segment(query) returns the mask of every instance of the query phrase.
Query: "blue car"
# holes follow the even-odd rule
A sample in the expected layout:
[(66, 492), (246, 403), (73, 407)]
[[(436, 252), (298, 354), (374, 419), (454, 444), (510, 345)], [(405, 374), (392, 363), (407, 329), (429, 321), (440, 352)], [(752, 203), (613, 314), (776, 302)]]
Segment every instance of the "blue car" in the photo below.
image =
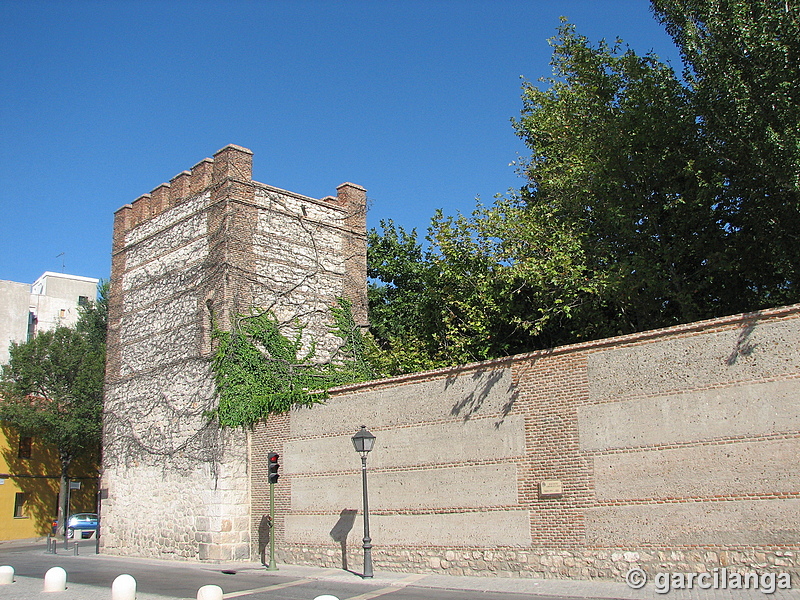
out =
[(95, 513), (78, 513), (72, 515), (69, 519), (67, 524), (68, 534), (70, 538), (74, 537), (76, 531), (80, 531), (82, 539), (89, 539), (97, 531), (99, 524), (98, 515)]

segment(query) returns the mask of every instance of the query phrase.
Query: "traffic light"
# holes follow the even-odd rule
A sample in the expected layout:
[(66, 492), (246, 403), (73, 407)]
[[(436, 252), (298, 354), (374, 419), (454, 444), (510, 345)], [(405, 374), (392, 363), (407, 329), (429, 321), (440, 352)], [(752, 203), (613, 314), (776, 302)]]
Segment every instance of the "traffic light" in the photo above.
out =
[(268, 456), (268, 480), (270, 484), (278, 482), (279, 475), (278, 470), (280, 465), (278, 464), (279, 454), (274, 452), (270, 452)]

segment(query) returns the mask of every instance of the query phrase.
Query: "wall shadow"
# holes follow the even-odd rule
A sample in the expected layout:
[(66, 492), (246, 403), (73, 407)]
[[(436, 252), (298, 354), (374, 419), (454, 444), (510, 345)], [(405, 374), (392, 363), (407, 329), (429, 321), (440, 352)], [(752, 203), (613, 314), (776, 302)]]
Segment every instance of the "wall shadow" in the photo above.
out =
[[(469, 420), (482, 406), (493, 390), (504, 377), (504, 368), (499, 368), (490, 370), (484, 369), (478, 370), (472, 374), (471, 378), (475, 383), (475, 387), (451, 408), (450, 414), (461, 418), (465, 421)], [(518, 398), (518, 392), (513, 381), (505, 392), (508, 398), (501, 410), (501, 417), (496, 426), (499, 426), (512, 409), (514, 404)], [(445, 380), (445, 389), (451, 387), (459, 377), (464, 377), (464, 375), (452, 375)]]
[(261, 519), (258, 528), (258, 549), (260, 560), (262, 565), (267, 566), (268, 564), (267, 547), (269, 546), (270, 528), (270, 516), (265, 514)]
[(19, 492), (25, 494), (24, 517), (25, 523), (20, 523), (13, 529), (22, 530), (28, 529), (36, 536), (47, 535), (51, 530), (52, 521), (56, 514), (60, 467), (58, 455), (54, 449), (45, 446), (34, 438), (31, 450), (31, 458), (18, 458), (20, 434), (13, 426), (4, 423), (0, 425), (0, 470), (10, 479), (1, 490), (3, 498), (4, 519), (12, 519), (15, 494)]
[(731, 353), (727, 358), (725, 362), (727, 366), (733, 366), (737, 361), (740, 356), (747, 357), (751, 355), (755, 350), (758, 345), (751, 341), (751, 337), (756, 327), (757, 322), (761, 315), (761, 311), (758, 311), (744, 315), (742, 319), (742, 323), (737, 341)]
[(353, 528), (358, 511), (351, 509), (345, 509), (341, 511), (339, 519), (330, 532), (332, 539), (340, 544), (342, 553), (342, 566), (343, 570), (348, 570), (347, 555), (347, 538), (350, 532)]
[[(478, 411), (495, 386), (503, 378), (503, 369), (491, 370), (484, 381), (479, 381), (483, 378), (487, 371), (482, 369), (475, 372), (471, 377), (476, 384), (474, 389), (454, 405), (451, 410), (451, 415), (456, 416), (461, 416), (464, 420), (468, 420), (474, 413)], [(445, 385), (446, 388), (451, 386), (459, 377), (463, 377), (463, 375), (454, 375), (447, 378)]]
[[(6, 423), (0, 423), (0, 471), (8, 481), (0, 490), (0, 505), (4, 513), (2, 517), (5, 524), (12, 523), (8, 528), (7, 535), (23, 537), (44, 536), (51, 533), (53, 520), (57, 517), (61, 463), (58, 451), (36, 436), (32, 436), (29, 458), (20, 456), (20, 440), (23, 435), (14, 427)], [(69, 513), (96, 512), (97, 489), (99, 470), (92, 456), (84, 456), (74, 460), (69, 469), (70, 481), (80, 482), (80, 489), (72, 490), (69, 495)], [(25, 494), (23, 515), (17, 523), (13, 513), (16, 493)]]

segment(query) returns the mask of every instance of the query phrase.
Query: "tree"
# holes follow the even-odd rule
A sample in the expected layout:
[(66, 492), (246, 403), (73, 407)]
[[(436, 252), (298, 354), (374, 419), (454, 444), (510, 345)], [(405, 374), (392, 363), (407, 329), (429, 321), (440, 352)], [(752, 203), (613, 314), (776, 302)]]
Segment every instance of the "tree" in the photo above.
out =
[[(547, 91), (527, 83), (524, 88), (522, 117), (514, 125), (533, 153), (523, 171), (530, 183), (521, 191), (526, 206), (548, 207), (554, 217), (580, 237), (591, 275), (605, 281), (600, 308), (607, 333), (631, 332), (709, 317), (731, 301), (717, 285), (730, 269), (723, 260), (726, 234), (716, 213), (716, 190), (705, 181), (698, 159), (702, 154), (691, 97), (670, 68), (652, 55), (642, 57), (618, 43), (612, 46), (602, 43), (594, 47), (570, 25), (564, 23), (554, 41), (554, 76)], [(538, 227), (535, 219), (524, 228)], [(600, 317), (593, 309), (592, 319)]]
[(800, 11), (796, 1), (776, 0), (652, 0), (654, 13), (674, 39), (686, 65), (684, 76), (691, 94), (705, 156), (705, 179), (716, 191), (717, 212), (728, 233), (726, 259), (740, 278), (736, 288), (741, 310), (797, 302), (800, 297)]
[[(586, 277), (580, 246), (554, 221), (541, 220), (546, 226), (525, 231), (514, 246), (499, 237), (505, 228), (514, 229), (511, 214), (520, 208), (499, 200), (493, 208), (478, 207), (470, 216), (445, 217), (440, 211), (433, 218), (427, 236), (428, 248), (423, 252), (415, 231), (407, 232), (390, 221), (381, 223), (382, 231), (373, 230), (369, 232), (368, 263), (371, 332), (382, 351), (376, 360), (382, 373), (389, 375), (493, 358), (545, 346), (553, 341), (550, 334), (559, 330), (558, 321), (570, 313), (578, 296), (591, 293), (595, 283)], [(512, 253), (521, 245), (525, 245), (529, 261), (513, 260)]]
[(60, 530), (64, 531), (67, 516), (67, 488), (71, 465), (76, 458), (89, 456), (100, 460), (101, 419), (105, 365), (105, 337), (107, 306), (107, 284), (101, 284), (99, 300), (82, 309), (77, 326), (73, 328), (60, 326), (53, 330), (40, 332), (28, 342), (11, 344), (9, 364), (3, 366), (0, 384), (0, 420), (9, 423), (25, 435), (35, 436), (56, 448), (60, 456), (59, 521)]
[(494, 347), (502, 335), (496, 328), (502, 308), (496, 301), (503, 296), (496, 289), (504, 285), (491, 252), (492, 243), (473, 234), (465, 217), (446, 218), (439, 211), (434, 218), (428, 235), (429, 249), (423, 253), (415, 231), (407, 232), (390, 221), (381, 223), (382, 232), (371, 230), (368, 237), (368, 274), (372, 279), (369, 289), (371, 332), (384, 352), (377, 357), (382, 373), (389, 374), (423, 370), (443, 365), (486, 359), (494, 353)]
[(467, 215), (433, 217), (424, 252), (413, 236), (384, 223), (384, 233), (370, 233), (368, 259), (373, 284), (370, 293), (372, 331), (399, 371), (416, 365), (457, 363), (673, 325), (800, 300), (800, 10), (793, 4), (767, 0), (654, 0), (654, 11), (676, 40), (688, 65), (681, 79), (653, 54), (640, 56), (620, 42), (592, 44), (564, 20), (553, 40), (552, 77), (523, 85), (523, 108), (513, 125), (532, 153), (519, 166), (526, 185)]
[(554, 72), (545, 89), (526, 82), (523, 88), (523, 111), (514, 128), (532, 152), (520, 169), (529, 182), (519, 191), (497, 199), (490, 207), (479, 206), (470, 216), (445, 217), (437, 212), (428, 234), (429, 248), (423, 253), (407, 235), (384, 223), (384, 234), (370, 233), (369, 274), (380, 281), (371, 291), (371, 319), (375, 335), (396, 354), (403, 348), (420, 348), (438, 365), (484, 359), (561, 344), (689, 321), (706, 316), (718, 297), (713, 280), (724, 238), (693, 160), (697, 153), (696, 128), (689, 97), (671, 69), (650, 55), (642, 57), (618, 44), (593, 46), (565, 22), (552, 42)]

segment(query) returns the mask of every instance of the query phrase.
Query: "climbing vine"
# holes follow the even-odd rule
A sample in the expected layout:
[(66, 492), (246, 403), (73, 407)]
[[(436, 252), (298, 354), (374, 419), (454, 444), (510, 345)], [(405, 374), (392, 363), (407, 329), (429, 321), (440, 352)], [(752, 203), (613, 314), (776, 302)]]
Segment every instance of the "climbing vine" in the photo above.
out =
[(216, 418), (222, 427), (251, 427), (270, 415), (284, 413), (296, 406), (308, 407), (323, 402), (328, 396), (328, 390), (333, 387), (370, 379), (374, 376), (367, 357), (367, 342), (353, 319), (350, 300), (339, 298), (331, 311), (334, 320), (330, 331), (341, 340), (341, 345), (328, 362), (315, 361), (317, 342), (312, 340), (309, 350), (303, 351), (303, 324), (295, 323), (295, 334), (290, 338), (282, 333), (279, 323), (272, 312), (252, 310), (248, 315), (235, 315), (230, 331), (221, 330), (212, 318), (212, 335), (216, 345), (211, 362), (219, 403), (217, 408), (209, 413), (210, 418)]

